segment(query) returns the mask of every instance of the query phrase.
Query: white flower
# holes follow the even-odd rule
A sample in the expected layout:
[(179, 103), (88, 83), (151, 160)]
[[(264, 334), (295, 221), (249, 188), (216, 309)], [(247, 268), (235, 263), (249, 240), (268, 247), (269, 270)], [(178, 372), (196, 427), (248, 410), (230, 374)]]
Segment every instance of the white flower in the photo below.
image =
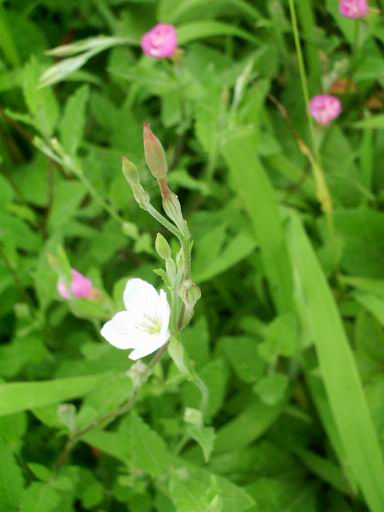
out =
[(118, 312), (111, 320), (104, 324), (101, 330), (101, 335), (112, 345), (120, 349), (134, 349), (129, 355), (129, 359), (136, 360), (149, 354), (155, 351), (166, 343), (170, 336), (168, 328), (170, 315), (170, 307), (167, 300), (166, 294), (163, 289), (158, 293), (152, 285), (139, 278), (135, 278), (128, 281), (124, 291), (123, 298), (126, 311)]

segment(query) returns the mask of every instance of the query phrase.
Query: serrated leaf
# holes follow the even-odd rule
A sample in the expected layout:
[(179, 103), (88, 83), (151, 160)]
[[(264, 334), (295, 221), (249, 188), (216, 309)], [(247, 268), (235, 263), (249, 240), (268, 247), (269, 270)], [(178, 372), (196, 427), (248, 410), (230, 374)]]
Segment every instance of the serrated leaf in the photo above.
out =
[(60, 497), (58, 493), (51, 488), (48, 484), (44, 483), (33, 482), (25, 492), (21, 500), (19, 512), (52, 512), (56, 510), (60, 502)]
[(214, 447), (214, 443), (216, 436), (214, 428), (210, 427), (202, 427), (194, 425), (189, 425), (187, 430), (189, 435), (197, 442), (202, 449), (205, 461), (208, 462), (212, 453)]
[(86, 108), (89, 97), (89, 85), (83, 85), (77, 89), (67, 101), (65, 107), (63, 116), (60, 123), (59, 129), (61, 137), (61, 142), (64, 148), (70, 156), (75, 156), (83, 135), (86, 118)]
[(51, 89), (47, 88), (43, 89), (39, 87), (39, 78), (42, 68), (34, 56), (24, 68), (23, 81), (23, 91), (26, 104), (30, 113), (31, 113), (36, 127), (44, 137), (51, 137), (59, 117), (59, 111), (56, 99)]
[(166, 445), (162, 438), (144, 422), (138, 414), (133, 411), (129, 416), (124, 424), (124, 430), (128, 436), (128, 440), (133, 466), (141, 469), (153, 477), (158, 477), (169, 471), (170, 457)]

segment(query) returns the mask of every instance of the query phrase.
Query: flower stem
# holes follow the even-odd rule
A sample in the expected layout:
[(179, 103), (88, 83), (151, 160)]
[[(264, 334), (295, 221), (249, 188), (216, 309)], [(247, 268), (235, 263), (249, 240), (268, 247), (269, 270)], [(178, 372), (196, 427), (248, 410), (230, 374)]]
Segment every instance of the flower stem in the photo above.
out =
[(292, 29), (294, 38), (297, 57), (298, 61), (300, 77), (305, 106), (311, 140), (313, 155), (308, 155), (310, 160), (313, 177), (315, 181), (318, 199), (327, 218), (331, 231), (333, 224), (333, 212), (332, 199), (326, 181), (323, 169), (322, 168), (320, 154), (316, 136), (314, 122), (311, 116), (308, 108), (309, 102), (308, 81), (303, 56), (297, 19), (295, 4), (295, 0), (289, 0), (289, 5)]
[(348, 86), (348, 92), (352, 92), (353, 86), (353, 79), (355, 74), (357, 63), (357, 59), (359, 46), (360, 24), (360, 20), (355, 18), (354, 23), (354, 27), (352, 45), (351, 49), (352, 53), (351, 63), (349, 72), (348, 83), (347, 88)]
[(165, 353), (167, 348), (167, 344), (164, 344), (157, 352), (150, 362), (142, 378), (140, 385), (134, 386), (131, 396), (125, 403), (108, 413), (97, 418), (81, 429), (77, 430), (67, 441), (53, 467), (56, 472), (66, 461), (72, 450), (81, 439), (82, 437), (95, 428), (104, 424), (105, 423), (115, 419), (128, 412), (132, 409), (138, 399), (141, 387), (148, 379), (152, 373), (153, 369), (159, 362)]
[(178, 228), (169, 221), (149, 203), (146, 207), (146, 211), (156, 220), (161, 224), (176, 237), (179, 241), (182, 249), (184, 260), (185, 267), (184, 278), (186, 279), (191, 276), (191, 245), (189, 240), (185, 237), (183, 235)]

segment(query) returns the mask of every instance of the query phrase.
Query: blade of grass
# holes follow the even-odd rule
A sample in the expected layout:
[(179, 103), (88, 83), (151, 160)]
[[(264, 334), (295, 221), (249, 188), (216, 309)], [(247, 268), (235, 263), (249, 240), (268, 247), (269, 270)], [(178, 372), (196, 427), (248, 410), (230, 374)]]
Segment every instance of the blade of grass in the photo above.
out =
[(240, 128), (238, 127), (227, 134), (222, 151), (230, 171), (235, 189), (243, 203), (251, 221), (256, 238), (260, 245), (262, 259), (266, 275), (269, 282), (272, 297), (278, 312), (286, 312), (292, 309), (292, 281), (287, 249), (285, 243), (275, 192), (264, 169), (256, 155), (257, 141), (256, 130), (248, 127)]
[(311, 396), (331, 445), (342, 467), (344, 474), (349, 486), (354, 494), (357, 494), (357, 486), (353, 475), (349, 466), (346, 454), (330, 406), (323, 383), (319, 376), (315, 376), (307, 372), (306, 378), (306, 382), (309, 388)]
[(338, 310), (331, 291), (299, 218), (292, 215), (288, 223), (287, 237), (295, 279), (295, 288), (298, 313), (309, 330), (316, 348), (320, 370), (333, 416), (352, 474), (364, 496), (371, 512), (382, 512), (384, 508), (384, 464), (378, 439), (372, 421), (351, 348), (348, 342)]
[(316, 44), (315, 38), (316, 30), (315, 19), (311, 0), (300, 0), (297, 5), (298, 14), (305, 41), (305, 50), (309, 71), (309, 87), (311, 95), (318, 94), (322, 90), (321, 81), (321, 72), (319, 54)]

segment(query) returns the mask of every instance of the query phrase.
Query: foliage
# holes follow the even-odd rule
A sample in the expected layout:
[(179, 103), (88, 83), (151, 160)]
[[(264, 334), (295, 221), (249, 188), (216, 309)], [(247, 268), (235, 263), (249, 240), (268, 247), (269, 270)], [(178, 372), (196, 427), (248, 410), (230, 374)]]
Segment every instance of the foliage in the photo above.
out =
[[(186, 0), (3, 0), (0, 9), (0, 510), (30, 512), (113, 511), (156, 512), (382, 512), (384, 508), (384, 233), (382, 156), (383, 152), (383, 0), (371, 0), (369, 15), (353, 21), (340, 15), (338, 1)], [(169, 186), (178, 196), (193, 239), (192, 277), (202, 291), (191, 323), (181, 333), (181, 345), (172, 338), (165, 352), (134, 363), (100, 336), (101, 325), (123, 308), (122, 293), (129, 277), (139, 277), (158, 287), (167, 275), (160, 267), (165, 259), (168, 273), (177, 265), (177, 241), (140, 208), (120, 169), (123, 155), (137, 164), (142, 185), (159, 211), (162, 197), (145, 163), (142, 135), (143, 123), (149, 123), (166, 150)], [(171, 59), (150, 59), (140, 48), (140, 38), (159, 21), (176, 26), (179, 49)], [(325, 126), (316, 125), (306, 109), (310, 96), (336, 94), (343, 106), (342, 116)], [(73, 267), (92, 281), (92, 296), (62, 298), (57, 289), (58, 278), (68, 285)]]

